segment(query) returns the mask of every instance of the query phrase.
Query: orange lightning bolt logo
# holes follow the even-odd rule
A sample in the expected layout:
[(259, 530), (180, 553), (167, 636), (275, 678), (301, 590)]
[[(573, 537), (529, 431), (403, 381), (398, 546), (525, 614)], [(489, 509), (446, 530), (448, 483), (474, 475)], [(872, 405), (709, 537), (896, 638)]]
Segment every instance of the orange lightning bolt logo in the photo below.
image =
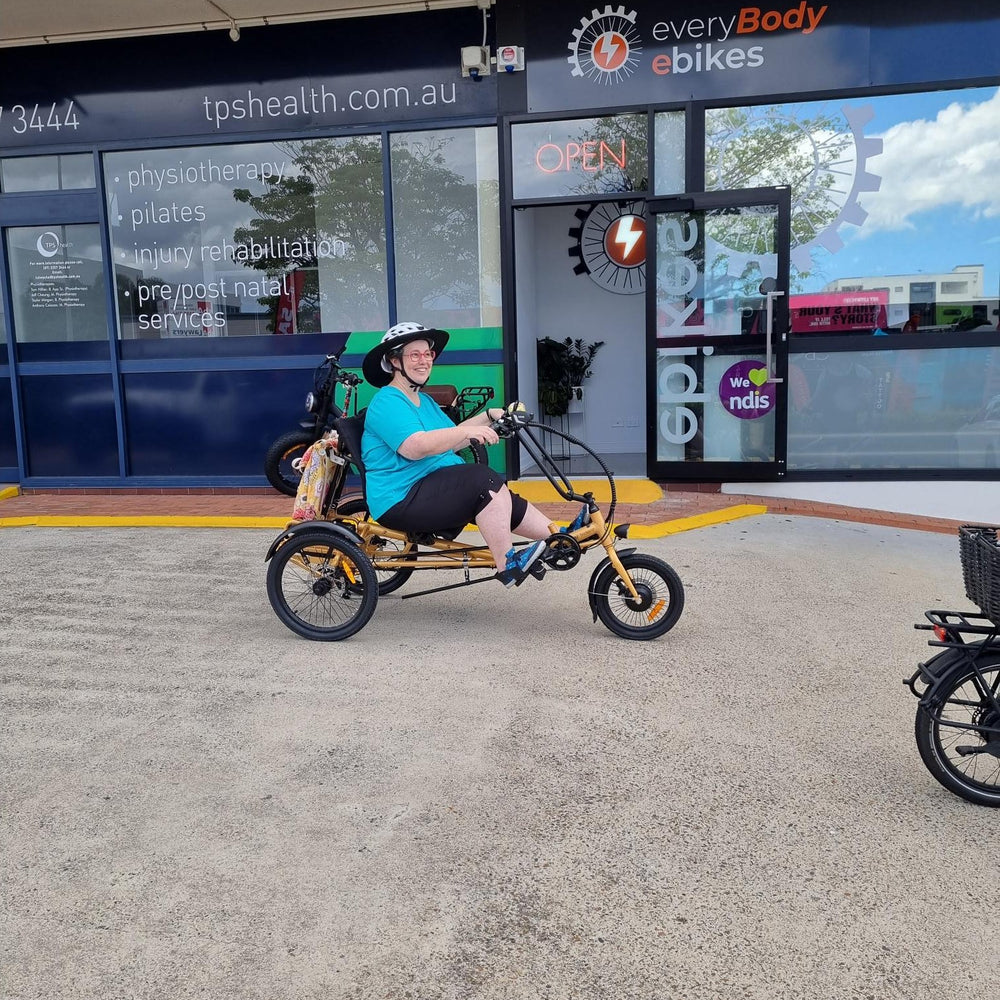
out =
[(612, 72), (622, 67), (628, 55), (628, 45), (624, 37), (616, 31), (607, 31), (599, 36), (593, 45), (592, 56), (594, 62), (598, 67), (606, 72)]
[(634, 266), (645, 259), (645, 242), (646, 232), (644, 219), (634, 215), (624, 215), (608, 228), (605, 240), (605, 251), (612, 261), (622, 267)]
[(603, 85), (617, 83), (634, 73), (639, 64), (639, 56), (642, 50), (641, 38), (636, 25), (637, 13), (622, 6), (615, 8), (609, 4), (601, 11), (595, 8), (589, 17), (581, 18), (580, 26), (572, 31), (573, 39), (568, 46), (570, 53), (567, 59), (573, 76), (582, 77)]

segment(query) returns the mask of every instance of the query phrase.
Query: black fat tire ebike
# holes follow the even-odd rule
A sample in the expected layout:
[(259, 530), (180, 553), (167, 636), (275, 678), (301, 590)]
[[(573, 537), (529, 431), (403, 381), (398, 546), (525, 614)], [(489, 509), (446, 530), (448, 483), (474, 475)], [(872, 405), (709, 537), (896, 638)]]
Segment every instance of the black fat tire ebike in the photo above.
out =
[[(312, 640), (337, 641), (355, 634), (369, 622), (379, 598), (396, 592), (416, 571), (453, 570), (463, 573), (461, 582), (400, 595), (403, 600), (495, 580), (497, 567), (487, 546), (456, 541), (457, 534), (414, 535), (382, 526), (371, 520), (363, 495), (343, 496), (349, 467), (353, 465), (363, 477), (363, 468), (355, 457), (360, 453), (361, 417), (335, 420), (338, 436), (334, 473), (321, 519), (290, 526), (273, 541), (268, 553), (267, 596), (280, 620), (299, 635)], [(628, 536), (629, 524), (613, 525), (616, 496), (613, 474), (592, 450), (571, 435), (534, 423), (528, 415), (507, 413), (492, 425), (501, 437), (515, 439), (530, 455), (563, 500), (586, 505), (590, 520), (574, 531), (560, 531), (555, 523), (544, 554), (519, 584), (530, 575), (539, 579), (547, 572), (574, 569), (587, 549), (602, 547), (605, 557), (594, 569), (586, 592), (593, 616), (619, 637), (636, 640), (658, 639), (676, 625), (684, 607), (684, 587), (677, 573), (662, 559), (630, 549), (616, 550), (617, 543)], [(602, 466), (610, 486), (610, 504), (605, 514), (590, 493), (578, 494), (534, 433), (535, 428), (582, 447)], [(473, 570), (488, 571), (486, 575), (471, 577)]]
[(922, 762), (940, 784), (962, 798), (979, 805), (1000, 807), (1000, 612), (1000, 557), (995, 528), (967, 526), (960, 529), (960, 547), (967, 594), (985, 613), (930, 610), (925, 613), (928, 622), (916, 624), (915, 628), (933, 631), (935, 637), (927, 644), (942, 649), (903, 681), (919, 700), (915, 721), (915, 739)]

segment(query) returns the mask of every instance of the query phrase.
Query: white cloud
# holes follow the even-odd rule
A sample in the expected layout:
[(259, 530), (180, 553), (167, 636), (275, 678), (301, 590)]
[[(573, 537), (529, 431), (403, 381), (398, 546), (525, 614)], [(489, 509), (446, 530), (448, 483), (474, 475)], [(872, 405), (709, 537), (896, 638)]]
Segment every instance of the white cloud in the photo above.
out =
[(869, 162), (868, 168), (882, 178), (880, 191), (863, 194), (859, 200), (870, 215), (857, 235), (862, 238), (877, 231), (915, 229), (912, 217), (924, 211), (951, 205), (960, 207), (976, 218), (1000, 218), (1000, 93), (999, 89), (989, 100), (971, 105), (956, 101), (940, 111), (934, 120), (915, 120), (894, 125), (883, 134), (883, 153)]

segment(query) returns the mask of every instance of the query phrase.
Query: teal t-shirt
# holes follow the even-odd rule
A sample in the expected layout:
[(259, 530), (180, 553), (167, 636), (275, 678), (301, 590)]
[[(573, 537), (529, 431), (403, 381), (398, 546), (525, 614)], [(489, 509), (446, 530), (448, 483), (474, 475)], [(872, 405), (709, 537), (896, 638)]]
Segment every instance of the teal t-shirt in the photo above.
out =
[(371, 516), (376, 519), (406, 496), (415, 483), (437, 469), (464, 463), (459, 456), (452, 451), (411, 461), (399, 454), (397, 449), (408, 437), (417, 432), (454, 427), (453, 423), (431, 397), (421, 394), (419, 407), (414, 406), (401, 390), (386, 385), (375, 394), (367, 409), (362, 444), (362, 458), (366, 471), (366, 501)]

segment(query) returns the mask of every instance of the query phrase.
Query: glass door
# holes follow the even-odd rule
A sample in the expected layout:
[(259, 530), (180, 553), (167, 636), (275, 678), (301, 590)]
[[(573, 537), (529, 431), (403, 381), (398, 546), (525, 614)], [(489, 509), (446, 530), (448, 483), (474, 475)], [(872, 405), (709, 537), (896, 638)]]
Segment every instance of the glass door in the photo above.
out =
[(714, 192), (648, 200), (649, 230), (656, 234), (649, 251), (653, 280), (647, 282), (647, 449), (650, 477), (673, 481), (774, 480), (784, 472), (790, 228), (790, 189), (768, 188), (732, 192)]

